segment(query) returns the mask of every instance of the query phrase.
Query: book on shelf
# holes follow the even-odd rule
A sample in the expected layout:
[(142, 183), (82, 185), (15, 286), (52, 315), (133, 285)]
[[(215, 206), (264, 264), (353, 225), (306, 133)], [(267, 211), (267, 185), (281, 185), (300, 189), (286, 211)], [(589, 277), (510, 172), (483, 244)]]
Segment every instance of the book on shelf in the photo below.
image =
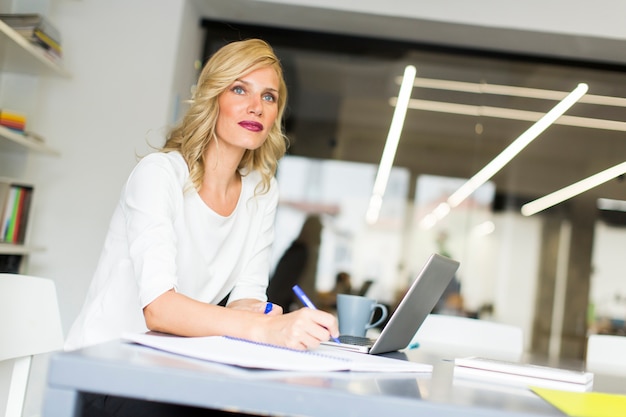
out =
[(29, 216), (33, 187), (14, 184), (4, 183), (0, 183), (0, 206), (2, 211), (0, 215), (2, 222), (0, 229), (0, 242), (19, 244), (24, 243), (25, 235)]
[(0, 185), (5, 189), (0, 195), (2, 197), (2, 201), (0, 201), (0, 210), (2, 210), (0, 213), (0, 219), (2, 223), (0, 225), (0, 242), (5, 241), (5, 237), (7, 234), (8, 227), (11, 221), (12, 212), (17, 193), (17, 189), (10, 184), (6, 183), (1, 183)]
[(61, 35), (58, 29), (43, 15), (34, 13), (25, 13), (21, 14), (0, 14), (0, 19), (9, 26), (32, 43), (37, 45), (43, 48), (49, 52), (59, 57), (62, 57)]
[(18, 225), (14, 235), (14, 241), (19, 244), (24, 244), (26, 237), (26, 233), (30, 212), (31, 201), (32, 197), (33, 189), (29, 187), (23, 194), (21, 205), (21, 212), (17, 221)]
[(27, 119), (25, 114), (23, 113), (7, 109), (0, 109), (0, 125), (9, 129), (14, 132), (23, 134), (25, 133), (26, 121)]

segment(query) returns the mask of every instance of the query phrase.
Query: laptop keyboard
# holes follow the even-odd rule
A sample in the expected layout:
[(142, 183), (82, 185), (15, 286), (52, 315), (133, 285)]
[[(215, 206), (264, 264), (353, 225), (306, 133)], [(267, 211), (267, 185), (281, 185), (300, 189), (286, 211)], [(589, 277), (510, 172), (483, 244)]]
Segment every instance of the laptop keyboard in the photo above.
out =
[(344, 344), (347, 344), (361, 346), (372, 346), (375, 340), (365, 337), (354, 336), (348, 335), (340, 335), (339, 337), (339, 341)]

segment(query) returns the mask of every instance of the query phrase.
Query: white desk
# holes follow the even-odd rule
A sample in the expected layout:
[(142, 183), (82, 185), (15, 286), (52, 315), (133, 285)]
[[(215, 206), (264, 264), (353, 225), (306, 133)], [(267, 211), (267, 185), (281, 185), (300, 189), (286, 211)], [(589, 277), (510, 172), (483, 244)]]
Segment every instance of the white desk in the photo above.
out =
[(419, 349), (408, 353), (411, 360), (434, 363), (433, 375), (363, 373), (338, 373), (308, 374), (267, 371), (251, 371), (167, 354), (144, 347), (117, 342), (112, 342), (77, 351), (57, 353), (51, 358), (42, 417), (79, 417), (81, 392), (100, 393), (219, 409), (237, 410), (250, 413), (325, 417), (338, 415), (368, 417), (415, 415), (438, 416), (504, 416), (511, 417), (534, 416), (563, 416), (560, 412), (543, 400), (525, 389), (506, 388), (496, 385), (479, 385), (461, 382), (452, 378), (454, 364), (421, 356)]

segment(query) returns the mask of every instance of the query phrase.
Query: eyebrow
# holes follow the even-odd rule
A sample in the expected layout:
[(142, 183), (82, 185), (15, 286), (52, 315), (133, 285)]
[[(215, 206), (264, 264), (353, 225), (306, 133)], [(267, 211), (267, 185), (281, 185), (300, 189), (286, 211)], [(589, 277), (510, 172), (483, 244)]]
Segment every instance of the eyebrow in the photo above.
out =
[[(272, 87), (267, 87), (263, 89), (265, 90), (263, 91), (275, 92), (273, 93), (279, 94), (279, 91), (276, 89)], [(251, 83), (243, 79), (239, 78), (238, 78), (232, 83), (239, 82), (240, 82), (246, 85), (250, 85)]]

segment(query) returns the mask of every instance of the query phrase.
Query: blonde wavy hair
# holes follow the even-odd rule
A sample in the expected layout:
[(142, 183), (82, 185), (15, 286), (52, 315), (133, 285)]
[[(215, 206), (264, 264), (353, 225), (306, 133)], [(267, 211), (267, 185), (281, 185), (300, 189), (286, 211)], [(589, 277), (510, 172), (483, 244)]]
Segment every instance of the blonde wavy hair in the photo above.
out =
[(279, 87), (277, 104), (278, 108), (277, 118), (262, 146), (254, 150), (246, 150), (239, 165), (239, 170), (244, 174), (255, 169), (261, 173), (262, 180), (257, 190), (264, 194), (269, 190), (270, 182), (275, 174), (279, 159), (283, 157), (287, 149), (288, 141), (282, 130), (282, 121), (287, 99), (287, 90), (280, 62), (269, 44), (259, 38), (228, 43), (211, 56), (202, 70), (188, 110), (182, 119), (169, 133), (165, 144), (160, 151), (165, 152), (179, 151), (185, 160), (189, 169), (191, 181), (196, 189), (200, 189), (204, 173), (204, 151), (210, 141), (216, 138), (216, 124), (219, 113), (218, 97), (237, 79), (260, 68), (271, 67), (276, 71), (279, 81)]

